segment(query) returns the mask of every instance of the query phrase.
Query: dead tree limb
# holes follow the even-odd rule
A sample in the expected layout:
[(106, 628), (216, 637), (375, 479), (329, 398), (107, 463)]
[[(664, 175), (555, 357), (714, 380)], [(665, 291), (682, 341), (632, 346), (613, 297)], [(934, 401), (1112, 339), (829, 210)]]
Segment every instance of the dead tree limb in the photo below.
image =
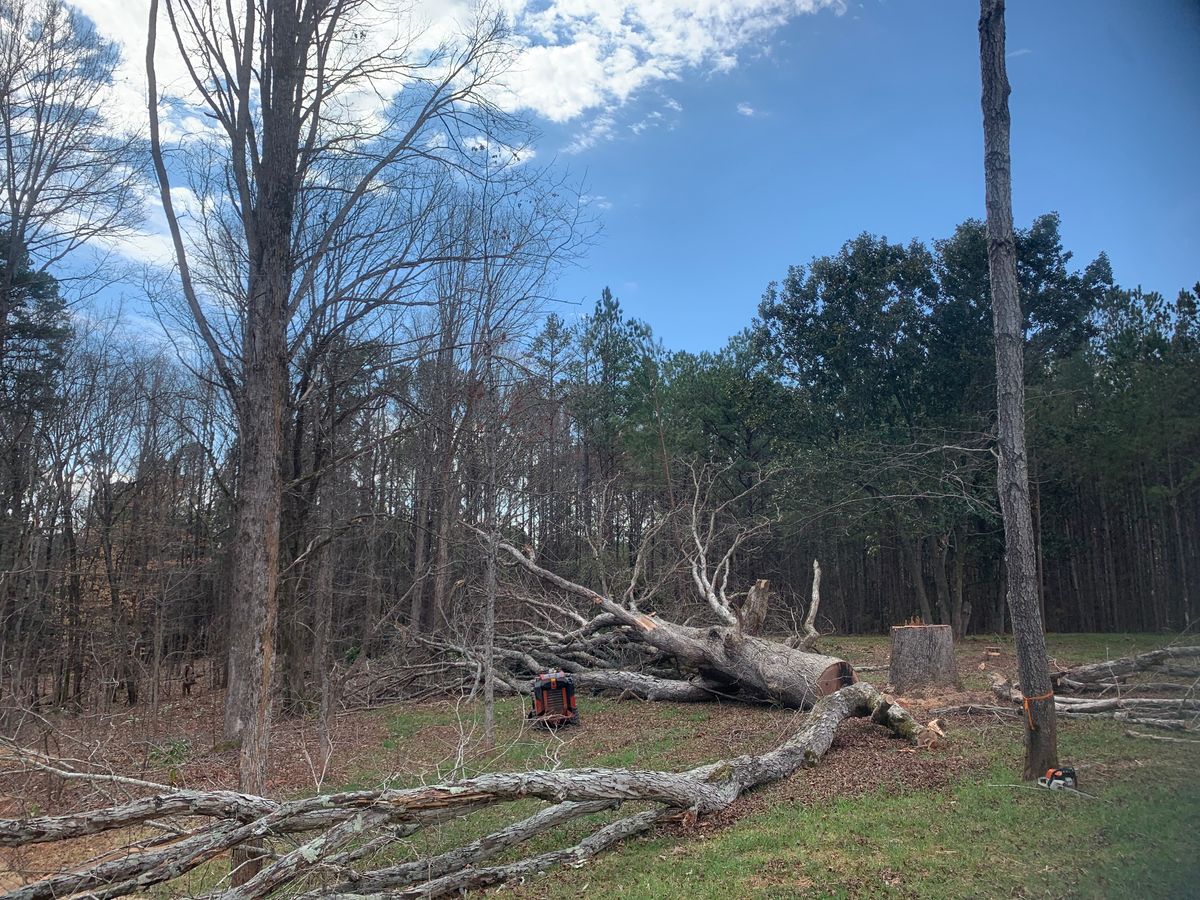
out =
[(822, 574), (818, 559), (813, 559), (813, 580), (810, 603), (802, 624), (802, 633), (796, 635), (788, 641), (788, 645), (797, 649), (806, 650), (811, 649), (820, 635), (814, 624), (820, 607), (820, 583)]
[[(1193, 731), (1200, 718), (1200, 699), (1187, 697), (1181, 698), (1139, 697), (1082, 698), (1054, 695), (1056, 714), (1070, 718), (1109, 718), (1129, 723), (1171, 730)], [(1023, 704), (1023, 695), (1019, 689), (998, 673), (993, 673), (991, 679), (992, 692), (1000, 699), (1018, 706)]]
[[(799, 650), (782, 643), (747, 634), (741, 629), (739, 620), (720, 590), (709, 590), (706, 598), (713, 609), (722, 608), (725, 614), (720, 617), (725, 624), (701, 628), (681, 625), (630, 609), (540, 566), (511, 544), (502, 541), (498, 547), (520, 566), (539, 578), (569, 593), (586, 598), (597, 605), (617, 623), (628, 627), (631, 635), (676, 659), (680, 664), (697, 672), (707, 679), (727, 685), (731, 693), (738, 692), (789, 707), (808, 709), (821, 697), (857, 680), (852, 666), (844, 660)], [(706, 577), (697, 565), (698, 578)]]
[[(64, 815), (0, 821), (2, 843), (15, 846), (121, 830), (154, 819), (171, 819), (180, 835), (167, 844), (71, 872), (58, 873), (12, 891), (5, 897), (37, 900), (83, 892), (106, 898), (138, 893), (181, 876), (202, 863), (240, 847), (283, 839), (289, 841), (285, 851), (243, 884), (218, 894), (225, 900), (250, 900), (308, 884), (307, 898), (443, 896), (587, 858), (666, 819), (702, 817), (726, 808), (744, 792), (816, 764), (831, 746), (838, 725), (848, 717), (866, 716), (910, 741), (919, 738), (923, 727), (869, 684), (857, 682), (820, 699), (795, 735), (770, 752), (718, 761), (683, 772), (588, 769), (493, 773), (449, 783), (414, 788), (345, 792), (282, 802), (224, 791), (161, 793), (112, 807)], [(549, 800), (553, 805), (470, 844), (419, 861), (346, 876), (345, 862), (358, 858), (349, 846), (357, 842), (376, 851), (429, 825), (465, 816), (480, 809), (525, 798)], [(652, 808), (600, 827), (574, 846), (495, 866), (478, 865), (562, 823), (604, 811), (627, 802), (650, 803)], [(339, 881), (313, 889), (311, 879), (327, 879), (332, 871)], [(297, 844), (292, 836), (315, 832), (307, 841)]]
[(1165, 647), (1147, 652), (1100, 662), (1072, 667), (1053, 674), (1054, 680), (1068, 679), (1075, 682), (1099, 682), (1110, 681), (1116, 678), (1153, 670), (1157, 667), (1165, 665), (1171, 660), (1178, 659), (1200, 657), (1200, 646), (1180, 646), (1178, 647)]

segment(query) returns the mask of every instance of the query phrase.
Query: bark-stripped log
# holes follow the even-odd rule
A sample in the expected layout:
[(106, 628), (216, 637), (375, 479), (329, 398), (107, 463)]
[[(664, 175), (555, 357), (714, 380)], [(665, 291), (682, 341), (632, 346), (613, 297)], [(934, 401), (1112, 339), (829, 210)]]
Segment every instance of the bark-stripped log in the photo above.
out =
[[(226, 792), (173, 792), (91, 812), (0, 822), (6, 845), (15, 846), (114, 830), (155, 818), (180, 828), (174, 843), (74, 872), (56, 874), (5, 895), (33, 900), (87, 891), (98, 898), (137, 893), (180, 876), (217, 855), (243, 845), (321, 830), (303, 844), (289, 839), (284, 853), (243, 884), (219, 894), (225, 900), (251, 900), (276, 892), (318, 872), (344, 871), (336, 861), (356, 858), (346, 845), (357, 840), (376, 850), (429, 824), (456, 819), (486, 806), (529, 797), (553, 801), (554, 805), (473, 843), (417, 862), (355, 874), (334, 884), (308, 892), (304, 897), (436, 897), (484, 886), (559, 864), (578, 862), (665, 819), (706, 815), (723, 809), (748, 790), (817, 763), (831, 745), (839, 723), (850, 716), (866, 716), (913, 741), (923, 728), (905, 711), (868, 684), (859, 682), (820, 699), (799, 731), (772, 752), (715, 762), (683, 772), (583, 769), (488, 774), (451, 783), (416, 788), (347, 792), (280, 803)], [(626, 802), (651, 802), (653, 808), (602, 827), (576, 845), (497, 866), (479, 867), (480, 863), (560, 824)], [(196, 816), (217, 820), (195, 826)]]

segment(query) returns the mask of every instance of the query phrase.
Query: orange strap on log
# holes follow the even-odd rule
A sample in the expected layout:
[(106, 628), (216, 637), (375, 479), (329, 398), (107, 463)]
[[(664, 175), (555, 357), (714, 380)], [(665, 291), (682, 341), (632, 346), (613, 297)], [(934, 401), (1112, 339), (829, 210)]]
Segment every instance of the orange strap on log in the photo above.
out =
[(1055, 690), (1051, 690), (1041, 695), (1031, 697), (1023, 695), (1023, 705), (1030, 730), (1037, 730), (1037, 727), (1032, 718), (1030, 706), (1030, 702), (1053, 699)]

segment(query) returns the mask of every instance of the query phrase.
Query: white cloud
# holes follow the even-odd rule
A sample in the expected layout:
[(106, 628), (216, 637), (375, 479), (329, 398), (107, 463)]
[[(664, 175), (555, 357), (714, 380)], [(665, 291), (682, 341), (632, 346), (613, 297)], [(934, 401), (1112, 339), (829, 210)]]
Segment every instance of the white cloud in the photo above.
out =
[(563, 148), (565, 153), (574, 154), (579, 153), (591, 148), (598, 144), (612, 139), (615, 135), (616, 121), (613, 115), (609, 113), (602, 113), (591, 120), (577, 133), (569, 144)]
[(628, 126), (630, 131), (635, 134), (640, 134), (647, 129), (655, 127), (663, 120), (663, 113), (657, 110), (653, 110), (641, 119)]
[(512, 103), (557, 122), (570, 121), (596, 108), (612, 109), (628, 101), (635, 93), (654, 84), (679, 79), (690, 70), (721, 72), (737, 66), (739, 53), (797, 15), (816, 12), (824, 8), (844, 12), (843, 0), (634, 0), (552, 0), (548, 3), (513, 2), (510, 7), (516, 32), (525, 45), (508, 80)]
[[(649, 86), (680, 79), (689, 71), (720, 72), (737, 66), (739, 54), (794, 17), (827, 9), (844, 12), (843, 0), (555, 0), (503, 0), (498, 5), (512, 23), (518, 50), (501, 99), (507, 107), (531, 111), (553, 122), (566, 122), (616, 108)], [(74, 0), (75, 5), (95, 22), (99, 32), (120, 44), (124, 51), (115, 106), (123, 120), (144, 122), (146, 81), (144, 67), (149, 0)], [(473, 5), (465, 0), (419, 0), (414, 6), (400, 0), (386, 0), (372, 7), (370, 33), (380, 43), (405, 32), (421, 31), (416, 47), (428, 49), (470, 20)], [(160, 25), (157, 58), (161, 93), (183, 93), (188, 76), (164, 18)], [(181, 133), (207, 122), (176, 123)], [(383, 92), (398, 85), (375, 85)]]
[(736, 109), (737, 113), (746, 117), (754, 117), (758, 114), (754, 107), (744, 101), (737, 104)]
[(580, 197), (581, 204), (585, 206), (592, 206), (605, 211), (612, 209), (613, 203), (607, 196), (600, 194), (593, 195), (589, 194), (585, 194)]
[[(578, 130), (563, 151), (577, 154), (624, 133), (639, 134), (654, 127), (672, 128), (683, 106), (671, 97), (663, 97), (659, 108), (623, 125), (618, 120), (619, 110), (634, 97), (694, 74), (720, 73), (737, 66), (741, 54), (760, 46), (771, 32), (797, 16), (827, 9), (842, 14), (846, 0), (492, 0), (492, 8), (501, 10), (511, 21), (515, 44), (513, 64), (496, 98), (501, 105), (558, 123), (579, 122)], [(145, 132), (147, 87), (145, 60), (150, 0), (68, 0), (94, 22), (99, 33), (120, 46), (124, 54), (105, 112), (115, 127)], [(363, 31), (373, 48), (419, 32), (412, 46), (415, 52), (425, 52), (461, 30), (471, 19), (474, 0), (384, 0), (361, 7)], [(161, 8), (155, 68), (160, 96), (190, 98), (190, 79)], [(118, 251), (141, 259), (170, 260), (170, 251), (156, 194), (147, 184), (149, 218), (142, 233), (119, 242)], [(217, 127), (212, 119), (187, 108), (186, 102), (163, 107), (163, 137), (166, 144), (184, 143)], [(370, 90), (342, 98), (337, 114), (348, 121), (363, 122), (377, 118), (384, 103), (403, 87), (399, 80), (375, 83)], [(508, 148), (514, 164), (533, 159), (533, 148)], [(247, 0), (231, 0), (235, 16)]]

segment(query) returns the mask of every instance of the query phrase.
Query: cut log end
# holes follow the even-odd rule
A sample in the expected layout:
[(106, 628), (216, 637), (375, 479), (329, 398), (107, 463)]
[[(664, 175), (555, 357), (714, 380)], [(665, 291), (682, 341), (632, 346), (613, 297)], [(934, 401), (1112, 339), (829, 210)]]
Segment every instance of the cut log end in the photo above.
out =
[(853, 667), (847, 661), (837, 661), (826, 668), (817, 679), (816, 692), (819, 696), (825, 696), (847, 686), (857, 683), (859, 679)]

